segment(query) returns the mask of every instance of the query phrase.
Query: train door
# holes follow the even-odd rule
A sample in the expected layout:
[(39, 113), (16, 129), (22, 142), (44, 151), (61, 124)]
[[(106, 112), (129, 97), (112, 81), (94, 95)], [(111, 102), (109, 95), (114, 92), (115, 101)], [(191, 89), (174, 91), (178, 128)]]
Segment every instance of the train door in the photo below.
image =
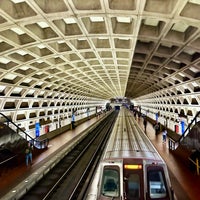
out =
[(143, 184), (144, 186), (143, 179), (143, 172), (142, 165), (140, 164), (125, 164), (124, 167), (124, 174), (123, 172), (124, 178), (124, 199), (127, 200), (142, 200), (144, 199)]

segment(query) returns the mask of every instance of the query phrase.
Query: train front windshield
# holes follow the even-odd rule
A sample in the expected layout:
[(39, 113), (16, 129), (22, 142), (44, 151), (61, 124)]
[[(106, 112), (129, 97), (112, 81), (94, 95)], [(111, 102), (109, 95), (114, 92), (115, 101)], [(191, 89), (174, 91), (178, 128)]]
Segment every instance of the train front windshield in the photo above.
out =
[(119, 182), (120, 184), (119, 177), (119, 170), (110, 168), (105, 168), (103, 173), (103, 177), (101, 190), (101, 194), (104, 196), (115, 198), (119, 197), (120, 191)]
[(167, 199), (169, 198), (167, 188), (164, 172), (162, 167), (148, 167), (147, 170), (148, 187), (148, 191), (150, 199)]

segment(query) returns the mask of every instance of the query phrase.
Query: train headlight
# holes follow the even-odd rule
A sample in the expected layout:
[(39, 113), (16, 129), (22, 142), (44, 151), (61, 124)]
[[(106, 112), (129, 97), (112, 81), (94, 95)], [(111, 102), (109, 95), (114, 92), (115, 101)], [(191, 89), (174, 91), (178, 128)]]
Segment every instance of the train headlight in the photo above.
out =
[(137, 169), (142, 169), (142, 165), (140, 164), (133, 164), (135, 165), (131, 164), (125, 164), (124, 167), (126, 169), (136, 170)]

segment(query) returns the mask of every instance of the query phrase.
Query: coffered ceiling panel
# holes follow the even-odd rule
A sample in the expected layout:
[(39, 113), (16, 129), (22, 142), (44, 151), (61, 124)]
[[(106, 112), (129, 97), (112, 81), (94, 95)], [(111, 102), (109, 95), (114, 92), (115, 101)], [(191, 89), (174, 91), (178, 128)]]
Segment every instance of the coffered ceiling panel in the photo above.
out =
[(55, 91), (61, 94), (68, 92), (71, 87), (78, 95), (89, 96), (101, 99), (108, 99), (118, 97), (127, 97), (132, 99), (168, 88), (176, 88), (177, 84), (187, 83), (193, 85), (199, 85), (200, 69), (200, 1), (196, 0), (112, 0), (1, 0), (0, 9), (0, 83), (1, 93), (7, 96), (12, 94), (6, 91), (6, 87), (15, 88), (15, 93), (28, 94), (30, 90)]

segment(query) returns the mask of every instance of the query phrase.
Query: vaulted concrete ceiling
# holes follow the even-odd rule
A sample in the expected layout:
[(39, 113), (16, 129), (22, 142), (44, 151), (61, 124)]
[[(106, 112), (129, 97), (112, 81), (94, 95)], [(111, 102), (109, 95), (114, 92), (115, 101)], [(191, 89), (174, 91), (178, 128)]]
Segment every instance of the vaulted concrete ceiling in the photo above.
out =
[(0, 94), (7, 97), (17, 94), (25, 97), (45, 94), (47, 95), (56, 92), (60, 94), (72, 92), (78, 94), (103, 99), (109, 99), (115, 97), (128, 97), (132, 99), (170, 87), (174, 88), (179, 84), (186, 82), (192, 88), (199, 88), (200, 80), (200, 0), (195, 0), (1, 0), (0, 5)]

